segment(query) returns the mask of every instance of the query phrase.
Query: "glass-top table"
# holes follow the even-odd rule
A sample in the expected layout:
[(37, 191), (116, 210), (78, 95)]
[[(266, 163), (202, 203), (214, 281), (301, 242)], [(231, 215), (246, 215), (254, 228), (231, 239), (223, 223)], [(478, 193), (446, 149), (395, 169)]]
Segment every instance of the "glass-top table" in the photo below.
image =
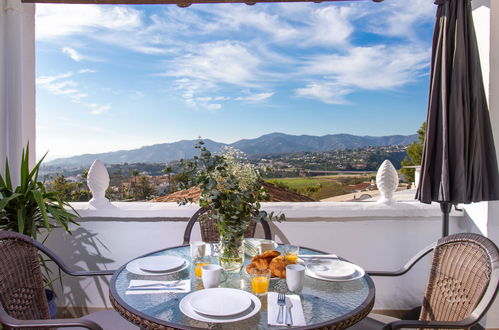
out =
[[(191, 292), (203, 289), (202, 281), (196, 278), (190, 256), (189, 246), (180, 246), (166, 249), (145, 255), (148, 256), (170, 255), (183, 257), (191, 263), (188, 268), (175, 274), (159, 276), (142, 276), (128, 272), (125, 265), (118, 270), (112, 278), (110, 286), (110, 299), (114, 307), (123, 317), (145, 329), (278, 329), (284, 328), (267, 325), (267, 296), (260, 297), (262, 307), (259, 313), (248, 319), (238, 322), (223, 324), (216, 324), (197, 321), (186, 316), (179, 310), (179, 301), (189, 293), (161, 293), (134, 295), (125, 295), (130, 280), (137, 279), (166, 280), (191, 279)], [(309, 329), (321, 327), (339, 329), (345, 329), (363, 319), (371, 310), (374, 304), (375, 288), (370, 276), (366, 275), (362, 278), (354, 281), (341, 282), (323, 281), (306, 276), (303, 290), (300, 295), (307, 327), (294, 327), (292, 328)], [(248, 277), (243, 270), (242, 274), (230, 274), (227, 281), (221, 283), (220, 287), (226, 287), (235, 288), (251, 292), (251, 285)], [(271, 280), (269, 291), (282, 292), (289, 294), (285, 279)], [(318, 251), (300, 247), (300, 254), (323, 254)], [(245, 265), (251, 262), (251, 257), (245, 256)]]

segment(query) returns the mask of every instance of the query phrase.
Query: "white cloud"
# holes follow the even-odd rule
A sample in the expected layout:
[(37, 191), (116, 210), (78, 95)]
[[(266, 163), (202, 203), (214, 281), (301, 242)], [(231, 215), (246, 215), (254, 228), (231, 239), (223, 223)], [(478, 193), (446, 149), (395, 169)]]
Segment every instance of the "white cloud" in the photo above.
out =
[(95, 73), (98, 71), (91, 69), (81, 69), (77, 72), (81, 74), (88, 73)]
[(256, 102), (260, 102), (268, 99), (274, 95), (274, 93), (272, 92), (268, 92), (264, 93), (260, 93), (252, 94), (247, 96), (243, 96), (235, 98), (236, 101), (241, 101)]
[(302, 97), (316, 99), (328, 104), (343, 104), (347, 103), (344, 97), (349, 94), (351, 90), (345, 88), (345, 87), (322, 81), (323, 82), (316, 82), (307, 84), (307, 86), (303, 88), (299, 88), (295, 90), (295, 95)]
[(70, 47), (63, 47), (62, 50), (62, 52), (69, 56), (71, 59), (77, 62), (81, 60), (82, 58), (80, 54), (74, 49)]
[(85, 5), (67, 4), (37, 4), (36, 9), (36, 35), (37, 39), (48, 39), (75, 34), (89, 34), (101, 30), (121, 30), (130, 31), (141, 26), (141, 11), (129, 7), (117, 6), (107, 6), (84, 4)]
[(93, 109), (89, 112), (94, 115), (99, 115), (110, 110), (111, 109), (111, 105), (109, 104), (105, 105), (92, 104), (88, 105)]
[(261, 60), (256, 54), (252, 54), (244, 45), (238, 42), (226, 41), (216, 41), (218, 42), (199, 44), (188, 53), (180, 58), (170, 61), (167, 66), (172, 67), (165, 75), (170, 76), (188, 78), (203, 81), (231, 84), (245, 86), (251, 86), (257, 79), (259, 72), (258, 66), (261, 64)]

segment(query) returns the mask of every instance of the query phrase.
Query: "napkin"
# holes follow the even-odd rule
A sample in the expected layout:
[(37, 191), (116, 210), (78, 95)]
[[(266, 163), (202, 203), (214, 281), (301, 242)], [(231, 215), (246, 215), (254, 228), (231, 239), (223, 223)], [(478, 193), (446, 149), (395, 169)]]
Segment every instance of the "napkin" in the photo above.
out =
[(251, 256), (255, 256), (255, 255), (259, 254), (259, 247), (261, 243), (260, 240), (252, 238), (245, 238), (243, 242), (245, 250), (246, 253)]
[[(191, 280), (183, 280), (172, 288), (166, 288), (159, 286), (161, 285), (155, 286), (148, 286), (147, 289), (137, 289), (129, 290), (127, 287), (126, 295), (147, 294), (153, 294), (176, 293), (186, 293), (190, 292), (191, 288)], [(142, 280), (131, 280), (128, 288), (135, 286), (151, 284), (168, 284), (178, 282), (176, 281), (164, 281)]]
[[(268, 310), (267, 316), (269, 325), (278, 326), (286, 326), (285, 321), (286, 312), (286, 308), (284, 308), (283, 312), (283, 324), (279, 324), (276, 322), (280, 306), (277, 303), (278, 292), (268, 292), (267, 296)], [(293, 326), (305, 326), (306, 323), (300, 298), (298, 295), (286, 295), (286, 299), (290, 300), (293, 306), (291, 309), (291, 311), (293, 322)]]

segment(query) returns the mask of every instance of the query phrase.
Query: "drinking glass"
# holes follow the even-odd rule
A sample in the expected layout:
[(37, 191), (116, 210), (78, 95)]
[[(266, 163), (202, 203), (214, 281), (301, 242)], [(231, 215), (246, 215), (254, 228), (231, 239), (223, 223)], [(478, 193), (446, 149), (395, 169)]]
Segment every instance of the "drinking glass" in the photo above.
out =
[(260, 296), (266, 295), (268, 291), (270, 281), (270, 277), (271, 273), (269, 269), (262, 270), (258, 269), (253, 269), (250, 271), (251, 283), (252, 291), (255, 295)]
[(201, 258), (198, 258), (195, 262), (195, 274), (197, 278), (201, 278), (202, 276), (202, 267), (204, 266), (212, 263), (212, 259), (211, 256), (205, 256)]
[(295, 245), (285, 245), (283, 246), (284, 256), (285, 260), (289, 263), (295, 264), (297, 262), (298, 258), (299, 250), (299, 246)]
[(304, 265), (298, 264), (291, 264), (286, 266), (286, 281), (288, 288), (290, 291), (298, 293), (302, 291), (304, 283), (305, 269)]
[(193, 262), (205, 256), (206, 248), (206, 244), (202, 241), (192, 241), (194, 242), (190, 242), (190, 252), (191, 258), (193, 261)]

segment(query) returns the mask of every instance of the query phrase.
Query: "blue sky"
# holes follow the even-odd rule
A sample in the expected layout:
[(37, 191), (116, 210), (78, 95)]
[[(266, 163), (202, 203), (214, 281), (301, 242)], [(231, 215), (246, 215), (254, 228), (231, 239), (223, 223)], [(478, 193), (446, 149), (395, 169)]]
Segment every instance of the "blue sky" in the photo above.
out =
[(37, 5), (36, 27), (37, 93), (37, 155), (49, 150), (49, 158), (86, 153), (105, 152), (185, 139), (208, 138), (222, 142), (233, 142), (242, 138), (253, 138), (271, 132), (317, 135), (344, 133), (367, 135), (413, 134), (425, 119), (431, 42), (435, 6), (428, 0), (386, 0), (380, 4), (370, 1), (327, 3), (199, 5), (182, 8), (175, 6)]

